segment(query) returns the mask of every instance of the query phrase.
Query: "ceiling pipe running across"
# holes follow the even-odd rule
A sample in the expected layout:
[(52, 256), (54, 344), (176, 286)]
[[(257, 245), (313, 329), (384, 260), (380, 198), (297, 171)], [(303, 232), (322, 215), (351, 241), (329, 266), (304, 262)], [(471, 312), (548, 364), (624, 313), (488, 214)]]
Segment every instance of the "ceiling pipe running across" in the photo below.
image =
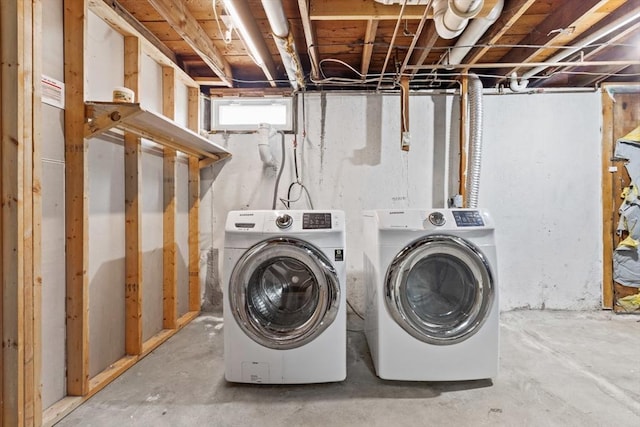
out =
[(276, 68), (260, 29), (252, 13), (247, 0), (223, 0), (223, 4), (227, 12), (231, 17), (235, 27), (244, 45), (256, 64), (261, 68), (271, 86), (275, 88), (276, 72)]
[(436, 29), (439, 36), (445, 39), (452, 39), (460, 35), (467, 26), (469, 19), (474, 18), (481, 10), (484, 4), (484, 0), (433, 0), (434, 21)]
[(486, 16), (473, 19), (456, 43), (454, 47), (448, 52), (447, 59), (447, 64), (456, 65), (461, 63), (468, 53), (482, 36), (497, 20), (501, 15), (504, 5), (504, 0), (498, 0), (495, 5)]
[(303, 69), (301, 63), (295, 44), (293, 35), (290, 29), (289, 23), (284, 12), (283, 4), (281, 0), (262, 0), (262, 4), (271, 27), (273, 37), (284, 65), (289, 80), (291, 85), (294, 90), (302, 89), (305, 86)]

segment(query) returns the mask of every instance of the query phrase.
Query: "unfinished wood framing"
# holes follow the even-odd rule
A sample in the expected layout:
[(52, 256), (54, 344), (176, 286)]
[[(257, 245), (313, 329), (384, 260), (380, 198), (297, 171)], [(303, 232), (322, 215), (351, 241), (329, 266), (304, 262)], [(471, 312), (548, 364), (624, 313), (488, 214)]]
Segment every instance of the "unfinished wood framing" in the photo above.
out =
[[(615, 145), (617, 140), (635, 128), (640, 120), (640, 99), (637, 95), (640, 91), (640, 85), (629, 85), (629, 89), (624, 89), (626, 93), (610, 94), (607, 88), (621, 85), (603, 85), (602, 98), (603, 117), (602, 144), (602, 193), (603, 225), (603, 274), (602, 291), (603, 295), (602, 304), (603, 308), (624, 311), (622, 307), (616, 302), (619, 298), (636, 293), (638, 288), (628, 287), (615, 282), (613, 276), (613, 253), (619, 242), (626, 236), (617, 235), (616, 230), (620, 215), (618, 209), (621, 202), (620, 195), (623, 189), (630, 184), (630, 178), (625, 167), (626, 160), (614, 158)], [(635, 88), (636, 93), (632, 93), (631, 88)]]
[(89, 392), (88, 282), (88, 151), (84, 135), (84, 57), (86, 41), (86, 13), (87, 9), (86, 0), (64, 0), (65, 12), (64, 17), (65, 85), (66, 104), (65, 119), (65, 215), (66, 237), (66, 294), (67, 374), (67, 393), (72, 396), (84, 396)]
[(2, 406), (2, 426), (24, 426), (24, 261), (24, 218), (23, 214), (24, 156), (24, 120), (31, 119), (24, 116), (24, 90), (29, 90), (20, 76), (23, 70), (22, 58), (24, 46), (23, 29), (24, 20), (20, 2), (3, 2), (0, 11), (0, 22), (3, 33), (0, 47), (1, 65), (1, 125), (2, 139), (0, 147), (2, 180), (1, 185), (1, 233), (2, 240), (0, 270), (2, 281), (0, 295), (2, 299)]
[(363, 80), (365, 79), (369, 69), (370, 64), (373, 51), (374, 42), (376, 37), (379, 20), (373, 19), (367, 20), (367, 26), (364, 39), (364, 45), (362, 55), (361, 68), (360, 72)]
[[(188, 212), (188, 246), (189, 310), (191, 312), (199, 312), (200, 308), (200, 277), (199, 261), (200, 257), (199, 238), (199, 213), (200, 191), (200, 176), (199, 159), (190, 155), (188, 162), (188, 197), (189, 201)], [(200, 99), (199, 90), (195, 88), (189, 88), (188, 93), (188, 125), (189, 129), (195, 132), (199, 132), (199, 111)]]
[[(125, 351), (126, 355), (138, 355), (142, 353), (142, 329), (143, 279), (142, 268), (142, 208), (141, 204), (142, 176), (141, 172), (142, 154), (141, 139), (135, 135), (130, 133), (125, 133), (124, 137), (125, 151), (125, 264)], [(124, 83), (126, 87), (134, 91), (137, 97), (140, 87), (141, 63), (141, 44), (137, 37), (126, 36), (124, 40)]]
[[(96, 0), (66, 1), (64, 19), (66, 104), (65, 125), (67, 272), (67, 397), (36, 415), (38, 400), (33, 399), (34, 425), (52, 425), (70, 412), (164, 342), (199, 314), (199, 281), (190, 282), (190, 311), (178, 319), (177, 312), (177, 282), (175, 228), (176, 214), (176, 168), (177, 150), (188, 152), (190, 169), (189, 191), (192, 196), (190, 200), (190, 245), (194, 242), (197, 250), (198, 218), (199, 177), (194, 171), (193, 165), (199, 166), (201, 157), (215, 162), (230, 155), (227, 151), (196, 135), (199, 124), (199, 91), (196, 84), (174, 65), (168, 65), (166, 59), (157, 62), (163, 66), (163, 114), (172, 120), (175, 113), (175, 80), (179, 79), (187, 84), (189, 91), (188, 120), (191, 131), (182, 128), (164, 116), (142, 110), (138, 104), (91, 103), (84, 100), (86, 24), (88, 3), (110, 17), (107, 23), (124, 35), (125, 67), (124, 84), (138, 94), (140, 90), (141, 53), (146, 44), (131, 29), (129, 24), (112, 15)], [(125, 129), (125, 235), (126, 243), (125, 266), (125, 351), (126, 355), (92, 378), (89, 378), (88, 341), (88, 144), (87, 139), (111, 128)], [(141, 229), (142, 219), (141, 194), (141, 136), (151, 139), (164, 147), (164, 188), (165, 200), (163, 249), (164, 277), (163, 330), (144, 343), (142, 339), (142, 266)], [(190, 263), (190, 275), (199, 275), (197, 259), (195, 264)], [(34, 196), (33, 210), (39, 209), (39, 201)], [(34, 253), (36, 242), (36, 228), (34, 222), (33, 235)], [(32, 274), (36, 277), (36, 257)], [(34, 290), (33, 300), (39, 300)], [(36, 174), (32, 183), (36, 188)], [(21, 266), (20, 273), (26, 272)]]
[[(177, 260), (176, 223), (177, 208), (176, 193), (176, 176), (177, 172), (176, 165), (177, 154), (176, 150), (165, 147), (163, 159), (163, 197), (164, 201), (163, 224), (163, 329), (177, 329)], [(173, 120), (175, 113), (175, 82), (173, 68), (163, 67), (163, 114)]]
[(40, 381), (40, 279), (41, 206), (40, 193), (40, 181), (41, 177), (39, 137), (40, 111), (40, 89), (36, 82), (40, 80), (41, 1), (11, 1), (0, 4), (0, 23), (3, 33), (0, 55), (2, 66), (0, 70), (0, 92), (2, 96), (0, 107), (0, 127), (2, 136), (0, 144), (0, 236), (2, 243), (0, 250), (0, 331), (2, 335), (2, 349), (0, 353), (0, 426), (39, 426), (41, 418)]

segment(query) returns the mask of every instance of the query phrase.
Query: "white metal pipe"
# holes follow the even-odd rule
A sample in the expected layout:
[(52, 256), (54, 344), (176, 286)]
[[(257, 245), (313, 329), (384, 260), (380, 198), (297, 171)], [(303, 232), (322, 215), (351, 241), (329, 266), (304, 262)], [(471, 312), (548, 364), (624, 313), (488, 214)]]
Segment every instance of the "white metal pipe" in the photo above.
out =
[(557, 54), (553, 56), (546, 61), (550, 65), (541, 65), (526, 72), (522, 75), (522, 79), (527, 79), (534, 76), (548, 67), (553, 66), (551, 63), (558, 62), (615, 31), (620, 28), (632, 22), (640, 17), (640, 11), (636, 10), (635, 11), (616, 20), (578, 42), (575, 46), (569, 49), (563, 49)]
[(504, 0), (498, 0), (487, 16), (474, 18), (461, 35), (453, 49), (448, 53), (448, 64), (459, 64), (480, 38), (497, 20), (501, 14), (504, 6)]
[(485, 0), (434, 0), (433, 4), (434, 16), (434, 21), (438, 35), (445, 39), (451, 39), (460, 35), (467, 25), (468, 21), (479, 13), (483, 6)]
[(284, 65), (290, 83), (294, 90), (298, 90), (300, 87), (304, 87), (304, 75), (301, 63), (290, 28), (281, 0), (262, 0), (262, 4), (268, 19), (272, 31), (273, 37)]

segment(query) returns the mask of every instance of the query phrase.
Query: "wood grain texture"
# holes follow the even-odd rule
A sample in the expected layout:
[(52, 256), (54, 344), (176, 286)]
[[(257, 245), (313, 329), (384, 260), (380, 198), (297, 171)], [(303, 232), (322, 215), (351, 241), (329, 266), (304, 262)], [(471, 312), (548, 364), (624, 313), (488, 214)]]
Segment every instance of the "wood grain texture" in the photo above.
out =
[(86, 32), (87, 0), (64, 0), (65, 98), (66, 107), (65, 116), (65, 200), (66, 254), (66, 284), (67, 382), (67, 394), (73, 396), (85, 396), (89, 390), (88, 311), (88, 149), (84, 136), (84, 97)]

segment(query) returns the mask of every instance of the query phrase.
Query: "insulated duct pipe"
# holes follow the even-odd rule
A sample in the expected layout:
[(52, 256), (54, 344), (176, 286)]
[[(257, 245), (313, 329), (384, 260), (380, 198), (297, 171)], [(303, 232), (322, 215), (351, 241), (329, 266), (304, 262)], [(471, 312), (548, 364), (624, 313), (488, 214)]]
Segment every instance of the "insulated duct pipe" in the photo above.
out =
[(452, 65), (460, 64), (469, 51), (470, 51), (483, 34), (495, 23), (501, 14), (504, 6), (504, 0), (498, 0), (487, 16), (475, 18), (468, 26), (449, 53), (448, 56), (448, 63)]
[(273, 37), (284, 65), (288, 78), (293, 89), (297, 90), (304, 87), (304, 81), (302, 65), (295, 45), (293, 34), (291, 33), (289, 24), (285, 14), (281, 0), (262, 0), (262, 4), (271, 28)]
[(479, 191), (482, 151), (482, 120), (483, 109), (482, 102), (482, 93), (483, 87), (479, 78), (474, 74), (470, 74), (468, 88), (469, 110), (470, 121), (469, 122), (469, 145), (468, 168), (466, 186), (467, 200), (466, 207), (473, 208), (477, 208)]
[(434, 21), (436, 29), (439, 36), (445, 39), (451, 39), (456, 37), (461, 34), (467, 25), (469, 19), (474, 18), (481, 10), (484, 4), (484, 0), (433, 0)]

